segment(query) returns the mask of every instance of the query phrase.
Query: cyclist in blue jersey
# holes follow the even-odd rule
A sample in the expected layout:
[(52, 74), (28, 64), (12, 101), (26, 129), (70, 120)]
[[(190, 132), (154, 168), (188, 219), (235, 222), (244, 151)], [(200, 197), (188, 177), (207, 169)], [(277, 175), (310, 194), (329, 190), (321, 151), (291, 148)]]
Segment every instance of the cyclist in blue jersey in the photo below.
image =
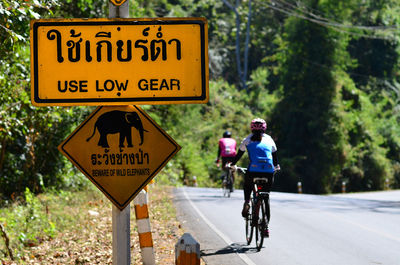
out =
[[(250, 126), (252, 133), (245, 138), (241, 143), (237, 154), (233, 160), (230, 168), (236, 169), (235, 165), (247, 149), (250, 161), (244, 181), (244, 198), (245, 200), (242, 211), (242, 216), (247, 217), (250, 206), (250, 197), (253, 186), (253, 178), (259, 177), (268, 179), (266, 190), (269, 193), (273, 182), (273, 176), (275, 171), (280, 169), (276, 153), (277, 149), (275, 142), (271, 137), (265, 133), (267, 125), (264, 119), (257, 118), (252, 120)], [(268, 228), (265, 232), (268, 237), (269, 234)]]

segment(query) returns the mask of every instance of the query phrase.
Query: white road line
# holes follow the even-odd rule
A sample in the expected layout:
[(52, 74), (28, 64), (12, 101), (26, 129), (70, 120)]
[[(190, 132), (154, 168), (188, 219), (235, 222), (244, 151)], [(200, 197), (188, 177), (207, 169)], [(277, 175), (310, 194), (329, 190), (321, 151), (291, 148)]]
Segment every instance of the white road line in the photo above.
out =
[[(199, 215), (210, 228), (219, 236), (229, 245), (231, 245), (235, 242), (232, 241), (223, 233), (213, 224), (206, 218), (198, 208), (192, 201), (187, 194), (185, 189), (183, 189), (183, 192), (186, 198), (189, 202), (190, 204), (193, 208)], [(237, 253), (237, 254), (246, 264), (251, 265), (256, 265), (255, 263), (251, 261), (251, 259), (246, 256), (247, 255), (241, 253)]]

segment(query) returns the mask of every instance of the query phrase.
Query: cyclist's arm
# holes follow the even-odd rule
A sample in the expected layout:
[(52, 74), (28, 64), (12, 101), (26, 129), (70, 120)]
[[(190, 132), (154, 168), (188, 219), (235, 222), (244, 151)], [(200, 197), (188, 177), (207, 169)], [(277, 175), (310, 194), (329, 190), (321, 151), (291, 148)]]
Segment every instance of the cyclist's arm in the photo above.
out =
[(221, 148), (219, 144), (218, 149), (217, 157), (216, 161), (219, 162), (219, 160), (221, 153)]
[(276, 151), (272, 153), (273, 163), (274, 166), (276, 167), (278, 164), (277, 152)]
[(245, 151), (243, 151), (239, 149), (238, 152), (232, 162), (232, 165), (235, 165), (238, 161), (243, 155)]
[(241, 158), (245, 152), (246, 151), (246, 147), (248, 143), (250, 140), (251, 134), (244, 139), (243, 140), (239, 146), (238, 151), (235, 157), (232, 162), (232, 165), (235, 165)]

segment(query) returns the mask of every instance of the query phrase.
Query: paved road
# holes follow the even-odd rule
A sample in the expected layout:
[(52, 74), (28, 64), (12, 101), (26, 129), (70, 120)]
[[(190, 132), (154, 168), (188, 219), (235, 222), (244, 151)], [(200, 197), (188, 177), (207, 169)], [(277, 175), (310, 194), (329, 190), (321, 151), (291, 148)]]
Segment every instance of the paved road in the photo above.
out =
[(245, 243), (244, 232), (244, 221), (240, 214), (243, 197), (242, 191), (238, 190), (233, 193), (231, 198), (223, 198), (221, 190), (217, 189), (195, 188), (176, 188), (175, 203), (178, 210), (178, 217), (184, 224), (184, 228), (194, 236), (200, 243), (203, 258), (208, 265), (243, 265), (247, 264), (268, 265), (296, 265), (335, 265), (339, 264), (358, 265), (376, 264), (395, 265), (400, 265), (400, 191), (322, 196), (271, 192), (271, 205), (272, 217), (270, 225), (271, 237), (264, 242), (264, 246), (260, 253), (256, 251), (254, 242), (249, 246)]

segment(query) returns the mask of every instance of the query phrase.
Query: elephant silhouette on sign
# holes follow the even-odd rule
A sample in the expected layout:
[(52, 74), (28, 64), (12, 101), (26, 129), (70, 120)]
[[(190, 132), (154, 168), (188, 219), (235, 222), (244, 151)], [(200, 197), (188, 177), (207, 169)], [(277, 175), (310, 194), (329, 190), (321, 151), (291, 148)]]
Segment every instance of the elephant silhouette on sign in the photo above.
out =
[(119, 145), (121, 152), (124, 145), (125, 139), (127, 143), (127, 147), (133, 147), (132, 140), (132, 135), (131, 128), (133, 127), (137, 129), (139, 133), (140, 137), (140, 141), (139, 145), (143, 145), (143, 132), (149, 132), (143, 128), (142, 122), (139, 116), (136, 112), (130, 112), (114, 110), (115, 111), (106, 112), (99, 116), (95, 124), (92, 135), (85, 141), (89, 141), (94, 136), (97, 129), (100, 134), (98, 145), (104, 148), (109, 148), (109, 145), (107, 139), (108, 134), (114, 134), (119, 133)]

